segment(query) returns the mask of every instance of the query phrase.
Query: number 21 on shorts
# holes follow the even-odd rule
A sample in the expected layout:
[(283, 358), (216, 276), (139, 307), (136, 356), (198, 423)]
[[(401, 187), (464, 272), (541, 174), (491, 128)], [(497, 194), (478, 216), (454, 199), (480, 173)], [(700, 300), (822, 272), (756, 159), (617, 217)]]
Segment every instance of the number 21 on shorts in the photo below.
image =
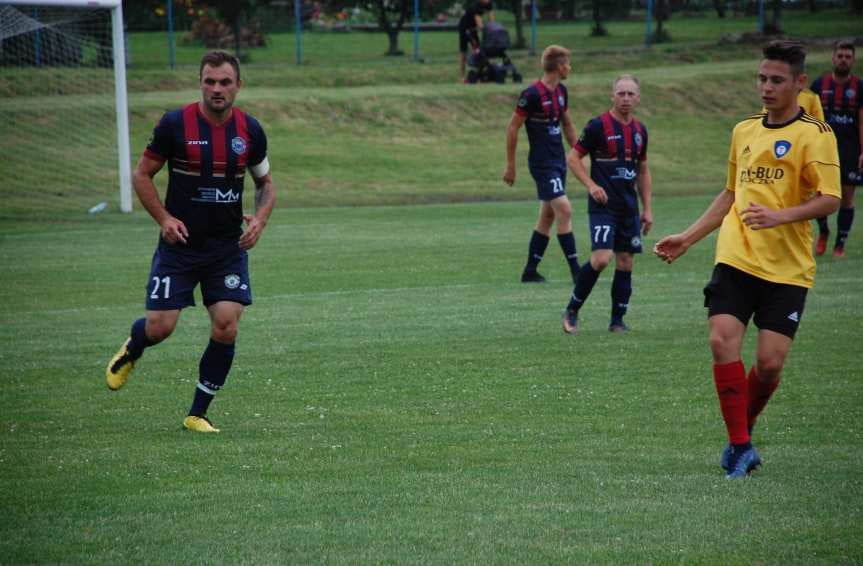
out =
[(611, 230), (611, 225), (595, 225), (594, 228), (593, 241), (596, 243), (603, 242), (603, 243), (607, 242), (608, 237)]
[(552, 186), (552, 193), (557, 194), (563, 192), (564, 188), (563, 182), (561, 177), (549, 179)]
[(171, 279), (169, 275), (160, 279), (159, 277), (153, 276), (152, 279), (154, 284), (153, 289), (150, 295), (151, 299), (160, 299), (159, 293), (161, 289), (162, 295), (162, 298), (166, 299), (170, 298), (170, 287)]

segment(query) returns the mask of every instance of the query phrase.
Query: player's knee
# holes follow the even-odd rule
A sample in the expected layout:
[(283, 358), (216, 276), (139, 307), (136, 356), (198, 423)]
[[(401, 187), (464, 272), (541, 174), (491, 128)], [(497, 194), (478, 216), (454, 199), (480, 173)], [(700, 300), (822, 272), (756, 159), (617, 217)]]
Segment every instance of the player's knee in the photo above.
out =
[(736, 351), (735, 345), (729, 336), (728, 336), (720, 330), (715, 329), (710, 332), (709, 339), (709, 343), (714, 360), (718, 363), (726, 363), (729, 359), (739, 357)]
[(238, 326), (237, 321), (214, 321), (212, 327), (211, 335), (212, 339), (218, 342), (228, 344), (235, 342), (238, 331)]
[(591, 257), (590, 262), (592, 266), (595, 271), (603, 271), (609, 264), (611, 260), (611, 256), (603, 254), (596, 254)]
[(146, 335), (149, 340), (154, 343), (158, 343), (168, 338), (172, 333), (176, 325), (176, 321), (158, 319), (156, 320), (148, 320), (146, 326)]
[(784, 360), (776, 356), (759, 356), (757, 363), (757, 373), (760, 380), (764, 382), (772, 382), (779, 378), (781, 372), (784, 364)]

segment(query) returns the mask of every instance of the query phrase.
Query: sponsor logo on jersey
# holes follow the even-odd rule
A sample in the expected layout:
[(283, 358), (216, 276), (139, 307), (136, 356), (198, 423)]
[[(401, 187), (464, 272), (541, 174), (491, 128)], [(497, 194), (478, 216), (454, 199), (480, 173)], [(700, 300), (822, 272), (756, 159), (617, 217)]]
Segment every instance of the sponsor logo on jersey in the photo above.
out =
[(854, 116), (848, 115), (835, 113), (830, 116), (829, 122), (845, 126), (854, 124)]
[(235, 289), (239, 287), (241, 282), (239, 275), (235, 274), (230, 274), (225, 276), (224, 282), (225, 286), (229, 289)]
[(752, 167), (740, 171), (739, 183), (766, 184), (772, 184), (776, 181), (784, 178), (784, 170), (780, 167), (766, 167), (760, 166), (758, 167)]
[(204, 145), (208, 145), (208, 140), (188, 140), (186, 141), (187, 145), (198, 145), (202, 146)]
[(774, 149), (774, 153), (777, 158), (781, 158), (785, 156), (789, 152), (791, 147), (791, 143), (786, 140), (779, 140), (775, 142)]
[(190, 199), (197, 202), (222, 203), (237, 203), (240, 199), (240, 194), (232, 189), (225, 190), (209, 187), (199, 187), (198, 189), (199, 197)]
[(634, 180), (636, 177), (636, 169), (629, 169), (625, 167), (616, 167), (616, 174), (611, 177), (613, 179)]
[(622, 139), (622, 136), (618, 134), (610, 136), (607, 136), (607, 140), (609, 141), (614, 140), (618, 140)]
[(235, 154), (240, 155), (246, 152), (247, 147), (245, 139), (239, 136), (236, 136), (231, 141), (231, 147)]
[(543, 101), (542, 104), (544, 106), (553, 104), (552, 103), (552, 101), (550, 100), (546, 101)]

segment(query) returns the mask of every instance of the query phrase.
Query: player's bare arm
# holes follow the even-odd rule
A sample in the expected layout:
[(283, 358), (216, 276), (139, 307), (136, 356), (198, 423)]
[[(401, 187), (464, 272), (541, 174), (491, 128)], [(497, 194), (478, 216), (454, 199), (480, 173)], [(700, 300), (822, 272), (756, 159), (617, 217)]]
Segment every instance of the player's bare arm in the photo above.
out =
[(754, 230), (770, 228), (783, 224), (808, 220), (830, 215), (838, 209), (841, 202), (839, 198), (829, 195), (819, 195), (800, 205), (779, 210), (752, 203), (740, 213), (742, 223)]
[(652, 180), (647, 161), (639, 161), (639, 169), (636, 182), (642, 205), (642, 210), (640, 218), (641, 222), (643, 235), (648, 235), (653, 223), (652, 204)]
[(159, 198), (158, 192), (153, 181), (154, 176), (162, 169), (164, 162), (152, 159), (146, 156), (142, 156), (134, 171), (132, 180), (135, 191), (142, 205), (156, 222), (160, 225), (162, 238), (169, 244), (175, 244), (179, 242), (186, 243), (189, 235), (184, 223), (170, 214), (165, 208)]
[(670, 264), (682, 255), (693, 245), (718, 228), (734, 203), (735, 194), (725, 188), (714, 200), (701, 217), (683, 232), (665, 237), (655, 244), (654, 253), (661, 259)]
[(275, 203), (275, 190), (271, 176), (269, 173), (259, 178), (254, 178), (255, 186), (255, 215), (243, 215), (247, 225), (239, 241), (239, 245), (242, 249), (247, 250), (255, 246), (261, 234), (267, 223)]
[(561, 114), (561, 120), (565, 137), (570, 148), (574, 147), (576, 144), (578, 139), (576, 130), (568, 111), (568, 109)]
[(582, 185), (586, 187), (591, 198), (600, 204), (606, 204), (608, 200), (608, 196), (605, 190), (594, 182), (591, 178), (584, 164), (583, 159), (587, 154), (580, 153), (576, 148), (572, 148), (567, 155), (567, 163), (570, 169)]
[(515, 112), (513, 112), (511, 119), (507, 128), (506, 137), (506, 150), (507, 164), (505, 172), (503, 176), (503, 180), (508, 186), (513, 186), (516, 176), (515, 166), (516, 156), (516, 150), (518, 138), (518, 132), (526, 120), (526, 116), (522, 116)]

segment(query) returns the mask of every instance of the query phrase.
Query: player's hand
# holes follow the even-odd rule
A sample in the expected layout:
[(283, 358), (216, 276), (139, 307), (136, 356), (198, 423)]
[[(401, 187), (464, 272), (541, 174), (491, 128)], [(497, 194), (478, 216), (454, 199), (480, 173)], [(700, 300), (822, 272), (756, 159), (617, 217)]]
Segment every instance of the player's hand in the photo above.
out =
[(168, 216), (161, 224), (161, 234), (163, 239), (169, 244), (173, 245), (179, 242), (185, 244), (186, 244), (189, 236), (188, 230), (182, 221), (172, 216)]
[(653, 222), (653, 218), (652, 211), (648, 210), (644, 210), (642, 213), (640, 218), (642, 227), (642, 234), (647, 235), (652, 227)]
[(774, 227), (783, 223), (781, 212), (761, 205), (750, 202), (750, 205), (739, 214), (742, 222), (751, 229), (756, 230)]
[(263, 230), (265, 223), (258, 219), (257, 217), (249, 215), (244, 215), (243, 217), (247, 224), (246, 228), (239, 240), (239, 247), (244, 250), (248, 250), (255, 246)]
[(594, 184), (588, 188), (589, 195), (594, 201), (600, 204), (605, 205), (608, 201), (608, 196), (605, 190), (597, 185)]
[(503, 176), (503, 181), (509, 186), (513, 185), (516, 177), (515, 166), (507, 166), (507, 167)]
[(689, 246), (681, 234), (675, 234), (663, 238), (655, 244), (653, 250), (656, 256), (665, 262), (670, 264), (685, 253)]

